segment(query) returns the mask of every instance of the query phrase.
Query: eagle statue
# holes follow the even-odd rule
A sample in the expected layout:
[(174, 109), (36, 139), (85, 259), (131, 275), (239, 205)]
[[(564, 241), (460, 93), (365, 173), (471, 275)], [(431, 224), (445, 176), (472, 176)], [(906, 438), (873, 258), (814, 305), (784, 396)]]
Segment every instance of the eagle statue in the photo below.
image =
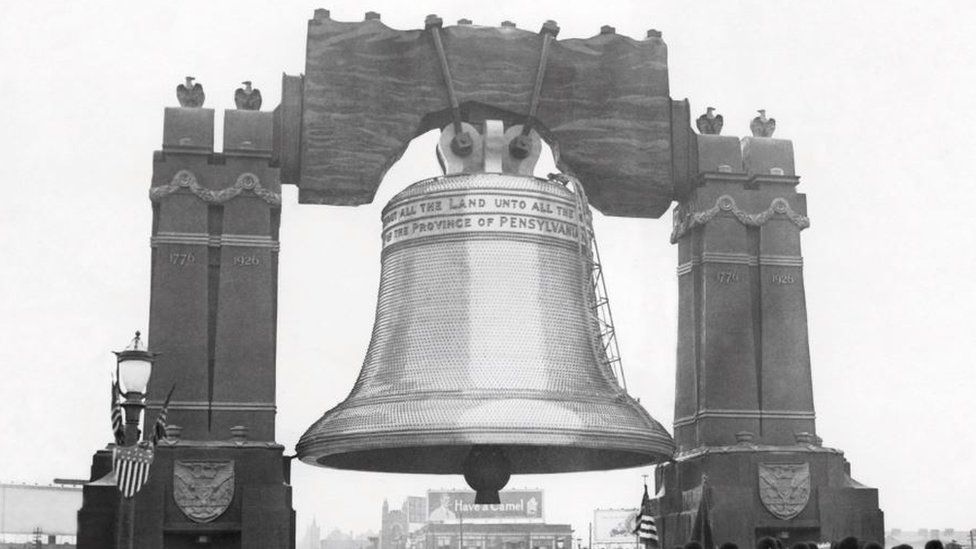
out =
[(765, 109), (760, 109), (756, 112), (760, 114), (752, 120), (750, 126), (753, 136), (758, 137), (771, 137), (775, 131), (776, 125), (775, 119), (767, 117)]
[(242, 88), (238, 88), (235, 93), (235, 101), (237, 109), (244, 110), (260, 110), (262, 99), (260, 91), (256, 88), (252, 88), (252, 81), (245, 81), (241, 83), (245, 86)]
[(176, 92), (179, 103), (181, 107), (199, 108), (203, 105), (205, 98), (205, 94), (201, 84), (193, 82), (195, 78), (188, 75), (185, 79), (185, 84), (181, 84), (177, 86)]
[(724, 121), (722, 115), (714, 113), (715, 109), (712, 107), (707, 107), (707, 111), (696, 120), (696, 124), (700, 134), (706, 135), (704, 134), (716, 135), (720, 134), (723, 126)]

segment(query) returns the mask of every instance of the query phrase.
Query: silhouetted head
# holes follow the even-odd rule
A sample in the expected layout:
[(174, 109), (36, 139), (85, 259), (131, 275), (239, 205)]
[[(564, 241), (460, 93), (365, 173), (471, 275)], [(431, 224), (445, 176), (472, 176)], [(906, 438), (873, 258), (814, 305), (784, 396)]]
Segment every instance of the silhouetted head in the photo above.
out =
[(902, 544), (898, 545), (891, 549), (913, 549), (913, 546), (912, 546), (908, 544)]
[(724, 542), (720, 547), (720, 549), (739, 549), (737, 544), (736, 544), (732, 542)]
[(837, 545), (837, 549), (859, 549), (859, 545), (857, 537), (849, 536), (842, 539)]
[(776, 540), (771, 537), (762, 537), (757, 542), (756, 549), (778, 549), (778, 545)]
[(881, 544), (878, 543), (874, 541), (869, 541), (864, 544), (862, 549), (884, 549)]
[(704, 549), (701, 543), (697, 541), (690, 541), (684, 545), (684, 549)]
[(924, 549), (944, 549), (944, 545), (940, 540), (936, 539), (932, 539), (925, 543)]

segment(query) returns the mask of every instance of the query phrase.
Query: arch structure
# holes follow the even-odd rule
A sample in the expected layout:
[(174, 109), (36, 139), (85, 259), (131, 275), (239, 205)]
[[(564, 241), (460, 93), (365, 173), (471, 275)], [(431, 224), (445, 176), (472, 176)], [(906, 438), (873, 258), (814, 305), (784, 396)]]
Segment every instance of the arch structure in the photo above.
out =
[[(800, 234), (809, 224), (805, 196), (797, 191), (792, 142), (783, 139), (694, 134), (687, 101), (670, 98), (666, 46), (656, 30), (639, 40), (616, 34), (609, 26), (591, 38), (556, 40), (551, 24), (539, 34), (507, 26), (443, 25), (431, 19), (423, 30), (391, 30), (374, 15), (361, 22), (334, 22), (326, 10), (317, 10), (309, 22), (305, 75), (283, 76), (281, 102), (272, 112), (237, 110), (224, 112), (224, 151), (214, 151), (214, 110), (196, 106), (165, 109), (162, 148), (154, 156), (150, 198), (153, 214), (149, 345), (160, 354), (148, 398), (148, 425), (158, 416), (166, 390), (178, 381), (168, 413), (173, 435), (158, 446), (150, 480), (138, 496), (135, 528), (141, 548), (188, 547), (202, 535), (222, 547), (288, 547), (295, 536), (288, 460), (275, 440), (278, 235), (282, 183), (297, 185), (302, 204), (358, 205), (371, 202), (381, 179), (413, 138), (431, 129), (469, 125), (482, 134), (487, 120), (500, 120), (499, 136), (521, 125), (549, 142), (561, 170), (580, 179), (592, 204), (606, 215), (658, 218), (675, 202), (672, 241), (677, 245), (679, 307), (673, 461), (656, 469), (655, 510), (663, 546), (681, 545), (707, 524), (715, 539), (752, 547), (760, 536), (774, 535), (785, 542), (831, 540), (850, 535), (882, 542), (883, 522), (877, 491), (854, 481), (841, 451), (823, 446), (815, 428)], [(118, 497), (114, 486), (101, 482), (111, 472), (111, 447), (96, 453), (79, 520), (79, 547), (113, 547)], [(236, 485), (228, 501), (188, 501), (189, 493), (212, 494), (206, 478), (188, 478), (185, 471), (218, 469)]]

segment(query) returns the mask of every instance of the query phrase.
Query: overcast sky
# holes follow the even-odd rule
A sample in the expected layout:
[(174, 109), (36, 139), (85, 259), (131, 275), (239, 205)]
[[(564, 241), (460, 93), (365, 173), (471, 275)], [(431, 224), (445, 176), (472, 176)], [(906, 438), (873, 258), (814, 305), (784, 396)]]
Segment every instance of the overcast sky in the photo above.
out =
[[(306, 22), (316, 7), (330, 8), (336, 20), (355, 21), (373, 9), (394, 29), (420, 28), (427, 13), (494, 26), (507, 18), (532, 31), (551, 18), (561, 25), (560, 38), (593, 36), (606, 23), (637, 39), (658, 28), (669, 48), (671, 97), (690, 99), (694, 116), (713, 105), (725, 116), (725, 135), (745, 135), (757, 107), (778, 120), (777, 137), (792, 139), (812, 226), (802, 234), (818, 433), (826, 445), (844, 450), (857, 480), (879, 490), (887, 528), (974, 528), (975, 385), (973, 340), (976, 262), (973, 88), (976, 83), (976, 2), (705, 2), (492, 0), (488, 2), (374, 0), (325, 4), (233, 2), (99, 3), (4, 2), (0, 26), (0, 179), (4, 191), (0, 206), (0, 369), (0, 480), (46, 483), (55, 477), (87, 477), (92, 453), (110, 440), (106, 395), (115, 351), (148, 322), (151, 157), (160, 146), (163, 107), (177, 105), (173, 88), (188, 74), (196, 76), (207, 90), (207, 107), (232, 108), (233, 90), (247, 78), (263, 91), (266, 110), (279, 102), (281, 73), (304, 73)], [(372, 327), (379, 271), (380, 208), (409, 183), (437, 173), (431, 133), (417, 140), (384, 180), (374, 204), (356, 208), (298, 205), (295, 188), (284, 188), (281, 235), (278, 364), (278, 439), (290, 452), (306, 427), (345, 396), (358, 373)], [(670, 212), (658, 220), (596, 218), (596, 228), (630, 391), (666, 426), (672, 422), (676, 320), (676, 248), (669, 244)], [(460, 478), (338, 472), (295, 463), (292, 476), (300, 536), (313, 515), (326, 529), (377, 530), (384, 496), (396, 507), (405, 495), (423, 495), (428, 488), (465, 486)], [(509, 486), (545, 488), (548, 522), (572, 524), (583, 537), (594, 507), (631, 507), (639, 502), (641, 477), (649, 468), (607, 473), (514, 477)], [(551, 171), (551, 160), (540, 164), (539, 173)]]

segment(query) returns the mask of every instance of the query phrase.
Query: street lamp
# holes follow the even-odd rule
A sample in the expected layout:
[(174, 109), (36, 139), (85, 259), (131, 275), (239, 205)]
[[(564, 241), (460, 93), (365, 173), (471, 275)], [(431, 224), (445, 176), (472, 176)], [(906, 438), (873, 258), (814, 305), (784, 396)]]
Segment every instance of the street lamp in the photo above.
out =
[(120, 386), (120, 390), (125, 397), (122, 406), (125, 411), (125, 445), (133, 445), (140, 439), (139, 425), (140, 417), (146, 405), (145, 397), (152, 368), (154, 355), (146, 349), (141, 339), (141, 333), (136, 331), (135, 336), (130, 343), (124, 350), (114, 352), (117, 358), (117, 376)]
[(149, 470), (153, 456), (153, 451), (149, 442), (140, 442), (139, 424), (142, 413), (146, 406), (146, 396), (148, 384), (151, 375), (154, 355), (147, 350), (142, 342), (140, 332), (136, 331), (135, 336), (127, 347), (121, 351), (114, 352), (117, 358), (117, 369), (116, 376), (125, 400), (120, 404), (125, 412), (125, 430), (124, 445), (120, 448), (116, 448), (113, 457), (113, 469), (116, 475), (116, 483), (120, 492), (120, 504), (118, 512), (117, 535), (117, 549), (132, 549), (134, 545), (134, 496), (148, 478)]

